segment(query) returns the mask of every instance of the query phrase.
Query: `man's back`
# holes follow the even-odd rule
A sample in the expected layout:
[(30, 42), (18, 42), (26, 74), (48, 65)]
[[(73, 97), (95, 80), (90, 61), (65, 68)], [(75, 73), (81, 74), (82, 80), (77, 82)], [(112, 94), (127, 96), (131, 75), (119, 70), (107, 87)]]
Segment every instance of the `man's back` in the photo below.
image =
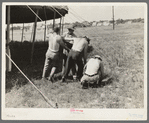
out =
[(82, 52), (82, 51), (87, 44), (88, 46), (88, 43), (85, 38), (74, 38), (74, 43), (72, 47), (73, 50), (77, 51)]
[(51, 34), (49, 36), (49, 50), (53, 51), (54, 52), (58, 52), (59, 50), (60, 45), (59, 45), (58, 41), (61, 40), (61, 37), (55, 33)]
[(86, 70), (85, 73), (89, 75), (92, 75), (97, 74), (100, 67), (100, 65), (101, 61), (97, 59), (92, 58), (87, 62), (86, 66)]

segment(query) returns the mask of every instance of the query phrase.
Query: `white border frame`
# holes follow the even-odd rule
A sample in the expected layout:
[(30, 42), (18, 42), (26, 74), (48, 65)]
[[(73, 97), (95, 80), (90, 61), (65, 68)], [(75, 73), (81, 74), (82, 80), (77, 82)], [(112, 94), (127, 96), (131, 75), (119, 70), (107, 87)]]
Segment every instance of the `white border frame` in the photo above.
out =
[[(147, 9), (147, 4), (143, 2), (128, 2), (130, 3), (114, 2), (108, 3), (96, 2), (82, 3), (84, 2), (79, 3), (73, 2), (74, 3), (64, 2), (58, 2), (56, 3), (50, 2), (4, 2), (2, 4), (2, 79), (1, 77), (2, 85), (2, 89), (1, 87), (2, 93), (2, 99), (1, 97), (2, 103), (2, 112), (1, 112), (3, 121), (4, 120), (147, 120), (147, 45), (148, 47), (147, 39), (148, 29), (147, 31), (148, 23), (147, 13), (148, 7)], [(102, 6), (113, 6), (111, 5), (118, 6), (140, 6), (140, 5), (144, 6), (144, 21), (144, 71), (144, 108), (140, 109), (80, 109), (83, 110), (83, 113), (78, 113), (72, 114), (69, 109), (49, 109), (39, 108), (41, 109), (35, 108), (34, 109), (28, 108), (5, 108), (5, 19), (7, 19), (3, 16), (6, 15), (6, 5), (40, 5), (60, 5), (58, 4), (64, 5), (68, 5), (85, 6), (97, 6), (95, 5)], [(143, 118), (135, 117), (134, 119), (133, 114), (139, 115), (143, 115)]]

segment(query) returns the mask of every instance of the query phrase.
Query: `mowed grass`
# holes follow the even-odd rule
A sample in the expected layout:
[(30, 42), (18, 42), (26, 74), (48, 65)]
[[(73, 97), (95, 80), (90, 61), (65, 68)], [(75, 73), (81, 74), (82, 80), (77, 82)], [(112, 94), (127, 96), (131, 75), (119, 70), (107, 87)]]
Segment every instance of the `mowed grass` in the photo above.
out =
[[(28, 65), (22, 67), (23, 70), (32, 81), (55, 105), (57, 101), (59, 108), (127, 108), (144, 108), (144, 46), (144, 24), (127, 24), (125, 25), (117, 25), (114, 31), (111, 26), (103, 27), (94, 27), (80, 28), (76, 29), (76, 34), (80, 36), (87, 35), (91, 40), (91, 44), (94, 49), (88, 56), (88, 58), (93, 55), (98, 54), (103, 58), (105, 73), (105, 79), (109, 77), (112, 79), (106, 81), (106, 80), (102, 82), (100, 87), (96, 88), (82, 89), (80, 82), (74, 82), (68, 79), (66, 83), (61, 84), (58, 78), (53, 84), (47, 81), (45, 82), (41, 81), (41, 78), (44, 61), (44, 56), (40, 61), (36, 61), (32, 66)], [(25, 78), (15, 69), (13, 74), (8, 72), (6, 79), (6, 83), (12, 84), (11, 88), (7, 87), (6, 92), (5, 103), (6, 101), (6, 107), (23, 108), (51, 108), (45, 101), (43, 98)]]

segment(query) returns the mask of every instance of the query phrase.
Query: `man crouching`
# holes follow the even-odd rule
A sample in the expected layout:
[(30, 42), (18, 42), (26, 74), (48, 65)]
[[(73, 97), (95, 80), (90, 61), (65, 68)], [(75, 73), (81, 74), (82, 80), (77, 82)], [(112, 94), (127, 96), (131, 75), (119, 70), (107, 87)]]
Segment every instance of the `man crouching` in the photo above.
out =
[(81, 79), (81, 84), (83, 85), (82, 88), (88, 88), (89, 84), (94, 84), (99, 85), (103, 78), (104, 73), (104, 69), (101, 57), (98, 55), (96, 55), (91, 58), (89, 60), (84, 67), (84, 73), (82, 78)]

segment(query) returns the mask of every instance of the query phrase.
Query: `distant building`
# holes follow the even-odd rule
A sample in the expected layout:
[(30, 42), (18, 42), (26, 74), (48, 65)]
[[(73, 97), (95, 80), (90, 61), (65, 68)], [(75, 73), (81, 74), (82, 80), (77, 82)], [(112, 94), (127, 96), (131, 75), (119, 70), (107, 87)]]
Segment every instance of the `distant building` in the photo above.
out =
[(124, 23), (128, 24), (131, 24), (133, 22), (131, 21), (128, 21)]
[(95, 20), (92, 24), (92, 26), (97, 26), (97, 22)]
[(65, 23), (64, 26), (65, 28), (69, 28), (72, 24), (68, 23)]
[(141, 23), (144, 23), (144, 19), (143, 20), (142, 18)]
[(87, 27), (91, 25), (90, 24), (88, 21), (85, 21), (81, 23), (83, 24), (83, 25)]
[(103, 22), (99, 22), (98, 21), (97, 26), (102, 26), (103, 24)]
[(109, 21), (104, 21), (103, 24), (105, 26), (109, 26), (110, 25)]

